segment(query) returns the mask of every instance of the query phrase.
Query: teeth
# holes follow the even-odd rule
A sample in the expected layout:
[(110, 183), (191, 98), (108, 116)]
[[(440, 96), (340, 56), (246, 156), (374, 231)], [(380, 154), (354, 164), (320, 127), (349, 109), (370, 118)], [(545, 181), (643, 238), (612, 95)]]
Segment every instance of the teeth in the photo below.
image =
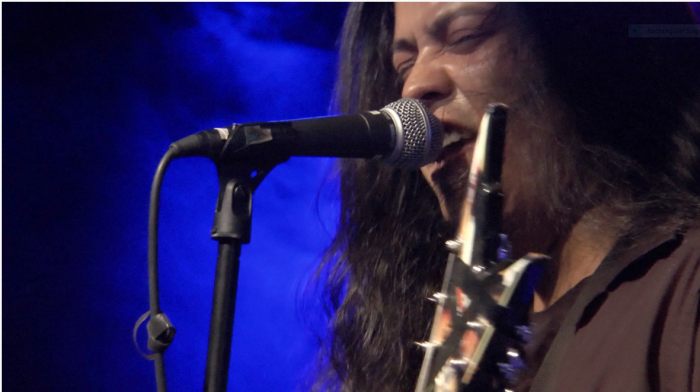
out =
[(443, 142), (443, 148), (453, 143), (459, 142), (459, 141), (464, 138), (458, 133), (448, 133), (444, 139)]

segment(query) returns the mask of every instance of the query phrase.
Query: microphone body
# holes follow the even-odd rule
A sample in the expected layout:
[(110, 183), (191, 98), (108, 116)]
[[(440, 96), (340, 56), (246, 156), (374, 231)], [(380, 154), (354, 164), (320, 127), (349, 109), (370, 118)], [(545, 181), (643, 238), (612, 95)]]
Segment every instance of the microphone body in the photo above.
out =
[(367, 113), (274, 122), (242, 124), (241, 127), (246, 135), (247, 140), (269, 142), (267, 148), (279, 149), (293, 156), (314, 156), (356, 158), (371, 158), (380, 157), (393, 150), (396, 142), (396, 132), (394, 123), (386, 113), (376, 111)]
[(171, 147), (179, 149), (177, 156), (205, 155), (222, 162), (274, 157), (285, 160), (291, 156), (311, 156), (379, 159), (403, 169), (415, 169), (433, 161), (442, 146), (443, 134), (440, 122), (416, 100), (403, 99), (386, 106), (381, 110), (355, 114), (304, 119), (288, 121), (248, 123), (201, 132), (174, 143)]

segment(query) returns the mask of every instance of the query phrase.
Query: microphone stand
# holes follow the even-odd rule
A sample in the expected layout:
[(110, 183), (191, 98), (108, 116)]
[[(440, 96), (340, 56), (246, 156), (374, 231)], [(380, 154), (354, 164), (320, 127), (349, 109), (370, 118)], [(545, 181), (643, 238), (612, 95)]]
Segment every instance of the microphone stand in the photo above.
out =
[(204, 392), (225, 392), (227, 386), (235, 308), (241, 246), (250, 242), (250, 237), (252, 214), (252, 197), (253, 193), (264, 177), (278, 164), (285, 161), (289, 158), (272, 155), (265, 158), (251, 161), (242, 160), (234, 163), (217, 164), (220, 188), (212, 231), (212, 238), (219, 242), (210, 327), (204, 386)]

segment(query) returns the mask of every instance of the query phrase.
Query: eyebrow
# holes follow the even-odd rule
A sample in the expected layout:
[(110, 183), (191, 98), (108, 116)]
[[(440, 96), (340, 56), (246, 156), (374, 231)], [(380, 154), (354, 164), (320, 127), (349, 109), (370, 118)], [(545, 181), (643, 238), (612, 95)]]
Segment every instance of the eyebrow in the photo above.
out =
[(407, 39), (400, 39), (392, 43), (391, 49), (392, 53), (396, 53), (398, 51), (410, 52), (414, 52), (418, 50), (417, 49), (416, 44), (411, 41)]
[[(469, 15), (482, 15), (490, 13), (493, 9), (484, 9), (478, 6), (470, 6), (462, 6), (454, 10), (449, 10), (438, 16), (426, 29), (427, 34), (434, 38), (439, 39), (452, 21), (462, 16)], [(416, 44), (410, 40), (406, 39), (400, 39), (393, 42), (391, 47), (392, 53), (401, 52), (413, 52), (417, 51)]]
[(461, 6), (455, 10), (448, 10), (437, 17), (427, 28), (427, 34), (433, 37), (438, 38), (445, 31), (452, 21), (462, 16), (469, 15), (484, 15), (489, 13), (493, 10), (492, 8), (486, 9), (478, 6), (468, 5)]

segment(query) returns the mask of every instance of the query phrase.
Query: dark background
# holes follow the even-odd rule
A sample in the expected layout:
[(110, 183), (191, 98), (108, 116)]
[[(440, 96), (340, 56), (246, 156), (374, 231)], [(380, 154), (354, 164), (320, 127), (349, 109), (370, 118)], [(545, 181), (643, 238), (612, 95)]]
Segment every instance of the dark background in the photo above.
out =
[[(170, 143), (196, 131), (238, 122), (277, 120), (328, 115), (336, 64), (336, 42), (346, 7), (345, 3), (127, 4), (38, 4), (2, 3), (2, 387), (8, 391), (156, 391), (153, 365), (136, 352), (130, 336), (136, 319), (148, 310), (147, 277), (147, 217), (150, 186), (155, 167)], [(304, 292), (306, 284), (331, 236), (337, 204), (331, 158), (294, 158), (274, 170), (255, 194), (252, 243), (243, 248), (229, 383), (229, 391), (303, 391), (310, 376), (317, 347), (315, 331), (322, 330), (317, 297)], [(174, 161), (165, 177), (161, 202), (160, 261), (161, 305), (179, 331), (165, 357), (169, 391), (202, 390), (217, 244), (209, 238), (218, 187), (214, 164), (200, 157)]]

